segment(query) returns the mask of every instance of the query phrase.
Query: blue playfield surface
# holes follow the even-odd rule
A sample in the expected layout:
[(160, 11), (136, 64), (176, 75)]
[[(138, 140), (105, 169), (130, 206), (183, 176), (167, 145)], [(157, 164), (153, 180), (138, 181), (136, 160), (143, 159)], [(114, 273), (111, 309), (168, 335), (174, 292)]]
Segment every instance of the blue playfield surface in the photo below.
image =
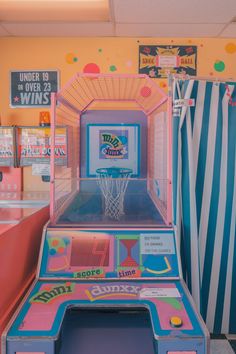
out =
[(58, 225), (73, 225), (78, 224), (81, 226), (118, 226), (133, 227), (142, 226), (149, 227), (158, 226), (162, 227), (167, 226), (152, 200), (147, 190), (146, 181), (130, 181), (125, 195), (124, 204), (124, 213), (119, 220), (113, 219), (104, 215), (104, 199), (96, 181), (84, 181), (80, 186), (80, 190), (71, 203), (60, 216), (58, 220)]

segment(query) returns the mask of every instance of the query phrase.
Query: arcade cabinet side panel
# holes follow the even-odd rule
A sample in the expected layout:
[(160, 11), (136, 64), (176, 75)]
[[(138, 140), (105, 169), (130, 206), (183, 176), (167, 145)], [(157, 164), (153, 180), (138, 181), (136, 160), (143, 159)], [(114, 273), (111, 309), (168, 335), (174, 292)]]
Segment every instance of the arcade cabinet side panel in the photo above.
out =
[(35, 276), (36, 267), (38, 259), (39, 250), (42, 234), (42, 229), (49, 217), (49, 207), (47, 206), (37, 211), (26, 219), (22, 220), (19, 224), (15, 225), (2, 234), (0, 238), (1, 269), (4, 269), (4, 275), (2, 272), (1, 284), (4, 289), (0, 294), (0, 301), (1, 305), (0, 316), (0, 335), (4, 328), (9, 321), (21, 299), (27, 289)]
[(198, 309), (197, 308), (196, 304), (185, 282), (181, 279), (180, 282), (181, 285), (184, 290), (185, 293), (189, 303), (195, 313), (196, 317), (203, 332), (205, 337), (206, 343), (206, 353), (210, 353), (210, 334), (202, 317)]

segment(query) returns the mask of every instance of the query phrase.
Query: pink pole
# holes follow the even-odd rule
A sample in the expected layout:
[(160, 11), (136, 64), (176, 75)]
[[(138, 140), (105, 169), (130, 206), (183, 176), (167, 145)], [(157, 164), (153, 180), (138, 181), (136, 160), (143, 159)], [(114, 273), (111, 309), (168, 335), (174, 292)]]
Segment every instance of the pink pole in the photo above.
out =
[(169, 92), (167, 104), (167, 137), (168, 141), (167, 150), (167, 223), (170, 224), (172, 223), (172, 95), (169, 87)]
[(50, 216), (51, 222), (54, 222), (55, 212), (55, 132), (56, 112), (56, 94), (52, 92), (51, 97), (51, 147), (50, 168)]

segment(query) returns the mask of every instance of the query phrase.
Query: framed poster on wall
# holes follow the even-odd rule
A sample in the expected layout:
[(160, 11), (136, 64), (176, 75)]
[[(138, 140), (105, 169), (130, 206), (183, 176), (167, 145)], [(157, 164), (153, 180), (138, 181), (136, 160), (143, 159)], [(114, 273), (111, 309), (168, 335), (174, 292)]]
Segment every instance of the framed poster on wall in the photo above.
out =
[(11, 167), (15, 165), (15, 136), (14, 127), (5, 127), (1, 126), (0, 129), (0, 166)]
[[(19, 166), (30, 166), (34, 164), (50, 164), (51, 148), (51, 131), (50, 127), (34, 127), (19, 127), (17, 136), (18, 144), (18, 151), (17, 153)], [(56, 127), (55, 140), (55, 161), (56, 165), (62, 166), (66, 166), (68, 162), (68, 155), (67, 142), (68, 136), (67, 127), (63, 126)]]
[(87, 167), (87, 177), (96, 177), (96, 170), (99, 168), (107, 168), (111, 167), (128, 168), (132, 169), (133, 173), (132, 176), (140, 176), (140, 128), (139, 124), (88, 124), (87, 127), (86, 145)]
[(187, 45), (189, 46), (175, 45), (139, 45), (139, 73), (148, 75), (152, 78), (166, 78), (170, 74), (184, 74), (194, 76), (197, 74), (197, 46)]

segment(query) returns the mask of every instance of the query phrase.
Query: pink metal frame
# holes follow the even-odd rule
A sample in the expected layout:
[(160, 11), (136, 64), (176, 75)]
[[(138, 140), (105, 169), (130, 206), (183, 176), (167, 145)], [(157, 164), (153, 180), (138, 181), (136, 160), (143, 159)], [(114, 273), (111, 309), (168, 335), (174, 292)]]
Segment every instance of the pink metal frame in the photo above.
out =
[(51, 150), (52, 151), (50, 161), (50, 173), (51, 171), (50, 180), (50, 216), (52, 223), (54, 223), (54, 219), (55, 215), (54, 216), (55, 204), (55, 183), (54, 185), (55, 179), (55, 153), (54, 155), (55, 147), (55, 135), (56, 115), (56, 94), (52, 92), (51, 99)]
[(172, 223), (172, 96), (170, 93), (170, 89), (169, 92), (167, 104), (167, 137), (168, 141), (167, 150), (167, 184), (168, 182), (167, 189), (167, 206), (168, 204), (167, 211), (167, 221), (169, 224)]
[[(171, 137), (172, 131), (171, 116), (172, 106), (171, 97), (166, 95), (153, 80), (146, 75), (121, 74), (117, 75), (111, 74), (88, 74), (78, 73), (73, 77), (71, 78), (63, 88), (56, 94), (52, 94), (51, 113), (52, 126), (51, 145), (52, 149), (51, 160), (51, 165), (50, 208), (50, 215), (52, 223), (56, 222), (55, 213), (56, 204), (55, 206), (55, 158), (54, 154), (55, 144), (56, 109), (57, 102), (62, 104), (77, 114), (79, 119), (81, 113), (87, 110), (91, 104), (98, 101), (102, 101), (106, 102), (110, 101), (127, 102), (132, 102), (136, 103), (148, 118), (149, 121), (151, 115), (165, 103), (167, 102), (167, 115), (168, 113), (167, 122), (168, 137), (167, 158), (168, 158), (167, 165), (167, 178), (168, 182), (167, 191), (167, 213), (165, 222), (170, 225), (172, 221), (172, 211), (171, 180), (172, 155)], [(118, 80), (124, 79), (137, 81), (144, 78), (146, 84), (155, 94), (160, 96), (157, 102), (151, 105), (151, 101), (147, 108), (143, 103), (143, 98), (138, 96), (137, 90), (141, 87), (139, 85), (136, 91), (134, 97), (130, 98), (111, 97), (106, 81), (109, 79), (114, 80), (114, 78)], [(84, 96), (78, 92), (75, 87), (80, 79), (98, 79), (105, 80), (106, 93), (108, 93), (109, 98), (98, 97), (94, 98), (89, 90), (89, 86), (93, 85), (92, 83), (86, 84), (83, 90)], [(81, 100), (84, 104), (80, 109), (72, 103), (76, 100), (76, 98), (69, 90), (76, 94), (79, 98), (78, 105), (81, 105)], [(95, 86), (92, 89), (97, 92)], [(70, 101), (66, 95), (70, 97), (72, 102)], [(108, 84), (112, 85), (112, 81)]]

